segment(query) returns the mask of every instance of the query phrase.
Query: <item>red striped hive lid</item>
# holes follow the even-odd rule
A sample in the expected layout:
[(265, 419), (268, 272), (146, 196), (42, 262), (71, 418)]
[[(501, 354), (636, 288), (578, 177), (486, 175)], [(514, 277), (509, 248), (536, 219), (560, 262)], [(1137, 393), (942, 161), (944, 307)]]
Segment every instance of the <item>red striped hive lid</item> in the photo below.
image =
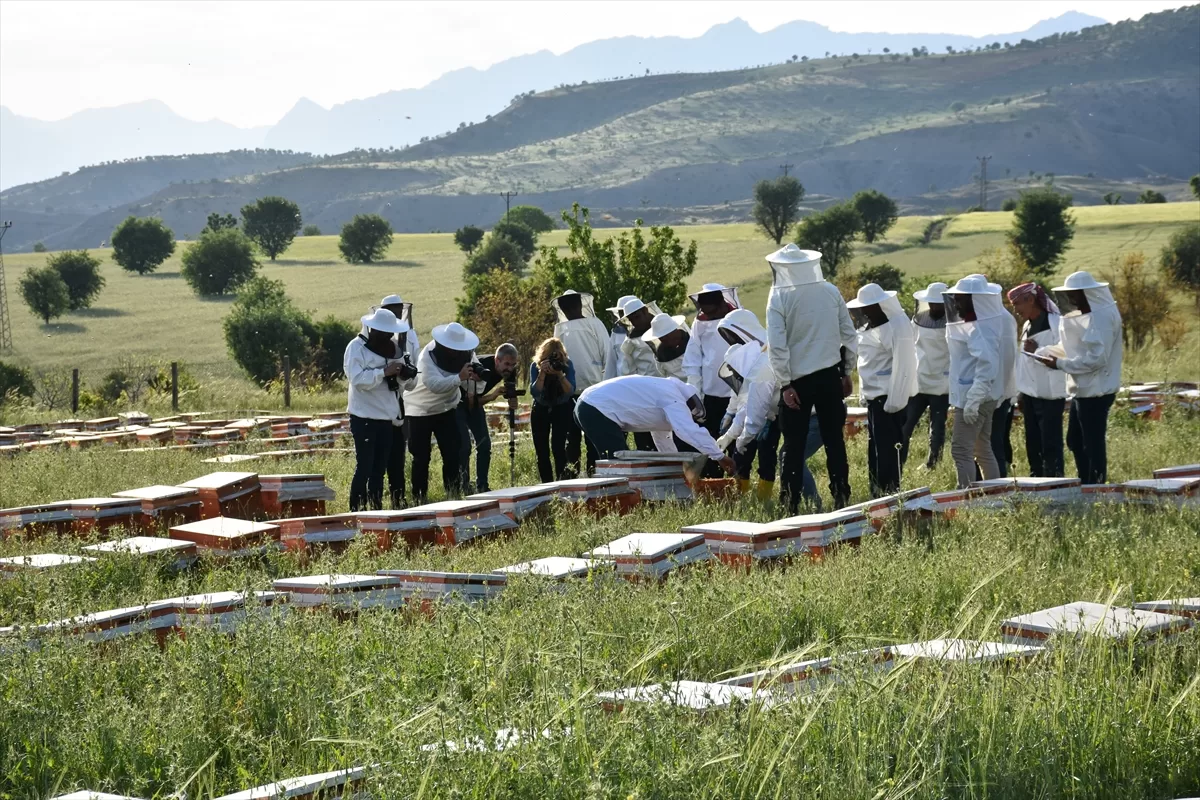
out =
[(1155, 479), (1200, 477), (1200, 464), (1175, 466), (1159, 469), (1154, 471), (1153, 475)]
[(236, 543), (243, 544), (279, 538), (280, 530), (278, 525), (245, 520), (229, 517), (215, 517), (184, 524), (170, 528), (170, 534), (172, 538), (195, 542), (203, 546), (217, 545), (224, 547)]
[(182, 487), (204, 490), (214, 490), (220, 493), (226, 491), (237, 491), (249, 485), (256, 484), (258, 479), (257, 473), (241, 472), (226, 472), (218, 471), (178, 484)]
[(687, 554), (691, 551), (705, 547), (705, 538), (703, 533), (633, 533), (596, 548), (590, 553), (591, 557), (612, 559), (620, 563), (652, 563)]
[(1190, 622), (1186, 619), (1156, 612), (1116, 607), (1090, 602), (1074, 602), (1006, 619), (1000, 625), (1005, 636), (1023, 639), (1044, 640), (1057, 633), (1090, 634), (1114, 638), (1122, 638), (1134, 635), (1150, 637), (1171, 633), (1188, 627)]

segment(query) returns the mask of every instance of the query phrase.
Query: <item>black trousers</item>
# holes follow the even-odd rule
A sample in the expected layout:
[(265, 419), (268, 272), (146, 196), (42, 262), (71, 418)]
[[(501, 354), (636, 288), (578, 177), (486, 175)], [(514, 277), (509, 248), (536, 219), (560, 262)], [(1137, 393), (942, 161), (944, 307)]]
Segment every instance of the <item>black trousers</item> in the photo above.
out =
[(785, 403), (780, 404), (779, 421), (785, 444), (782, 493), (792, 516), (798, 512), (802, 496), (802, 469), (810, 416), (815, 411), (825, 449), (830, 491), (836, 508), (841, 508), (848, 504), (851, 492), (844, 436), (846, 409), (842, 392), (841, 373), (836, 365), (793, 380), (791, 386), (798, 394), (799, 408), (794, 410)]
[[(720, 425), (732, 398), (707, 395), (702, 399), (706, 414), (704, 426), (715, 440), (720, 434)], [(716, 478), (723, 477), (724, 473), (719, 464), (710, 459), (707, 463), (702, 474), (702, 478)]]
[(407, 452), (406, 429), (409, 425), (400, 426), (392, 425), (392, 442), (386, 471), (390, 500), (392, 509), (400, 509), (404, 507), (406, 499), (405, 478), (405, 471)]
[[(549, 406), (534, 402), (531, 411), (531, 431), (540, 480), (544, 483), (575, 477), (580, 449), (579, 444), (580, 429), (574, 418), (574, 401)], [(572, 439), (575, 461), (570, 459)]]
[(636, 451), (653, 452), (657, 450), (652, 435), (648, 432), (633, 432), (633, 437)]
[[(590, 475), (594, 472), (597, 455), (596, 449), (592, 442), (584, 435), (575, 418), (574, 409), (578, 402), (577, 394), (568, 405), (571, 409), (570, 418), (571, 429), (566, 442), (566, 457), (574, 472), (573, 476), (584, 475)], [(586, 459), (581, 464), (581, 457)], [(532, 422), (532, 408), (531, 410), (531, 426)], [(536, 410), (537, 403), (533, 406)]]
[(909, 442), (927, 408), (929, 412), (929, 453), (926, 463), (927, 468), (932, 469), (940, 461), (945, 444), (946, 424), (949, 407), (949, 395), (919, 394), (910, 399), (906, 412), (906, 420), (904, 426), (904, 440), (901, 455), (902, 463), (906, 464), (909, 450)]
[(1011, 400), (1006, 399), (998, 405), (992, 417), (991, 446), (1000, 470), (1000, 478), (1008, 477), (1010, 466), (1013, 462), (1013, 451), (1011, 443), (1011, 431), (1014, 414), (1014, 408)]
[(351, 483), (349, 501), (351, 511), (375, 510), (382, 509), (383, 481), (392, 444), (392, 421), (366, 418), (350, 415), (350, 428), (355, 446), (355, 469)]
[(409, 448), (413, 458), (412, 471), (413, 500), (418, 503), (426, 502), (428, 494), (429, 474), (432, 449), (432, 440), (436, 439), (443, 460), (442, 471), (443, 484), (448, 498), (460, 495), (463, 489), (459, 462), (461, 445), (459, 421), (456, 408), (436, 415), (410, 417), (411, 433)]
[(1107, 458), (1106, 437), (1109, 412), (1115, 400), (1115, 393), (1097, 397), (1072, 399), (1070, 408), (1066, 444), (1073, 454), (1079, 478), (1083, 484), (1102, 484), (1107, 482)]
[(890, 414), (884, 410), (887, 396), (868, 400), (868, 467), (872, 495), (877, 497), (900, 492), (902, 451), (905, 424), (908, 417), (907, 408)]
[(738, 469), (737, 474), (739, 478), (746, 480), (750, 478), (755, 457), (758, 457), (758, 475), (761, 480), (773, 483), (776, 479), (778, 463), (778, 453), (781, 435), (778, 420), (769, 420), (766, 437), (762, 440), (756, 439), (750, 441), (744, 453), (736, 453), (735, 459)]
[(1027, 458), (1031, 477), (1064, 477), (1063, 422), (1065, 399), (1044, 399), (1021, 394)]

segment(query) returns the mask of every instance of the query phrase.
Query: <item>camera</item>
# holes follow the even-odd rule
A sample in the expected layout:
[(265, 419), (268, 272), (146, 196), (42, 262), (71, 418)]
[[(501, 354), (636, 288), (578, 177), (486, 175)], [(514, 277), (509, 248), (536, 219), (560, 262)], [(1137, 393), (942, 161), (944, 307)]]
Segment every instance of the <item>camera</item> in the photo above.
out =
[(551, 368), (561, 373), (566, 371), (566, 364), (556, 356), (550, 356), (547, 360)]
[(489, 369), (478, 363), (472, 363), (470, 366), (473, 379), (489, 383), (499, 382), (503, 377), (500, 373), (495, 370)]
[(503, 385), (503, 395), (506, 400), (512, 400), (525, 395), (525, 390), (517, 389), (517, 379), (514, 374), (513, 376), (504, 378)]
[(401, 390), (401, 381), (407, 381), (414, 377), (418, 374), (418, 370), (411, 363), (406, 354), (400, 362), (400, 370), (398, 374), (384, 377), (389, 390), (397, 393)]

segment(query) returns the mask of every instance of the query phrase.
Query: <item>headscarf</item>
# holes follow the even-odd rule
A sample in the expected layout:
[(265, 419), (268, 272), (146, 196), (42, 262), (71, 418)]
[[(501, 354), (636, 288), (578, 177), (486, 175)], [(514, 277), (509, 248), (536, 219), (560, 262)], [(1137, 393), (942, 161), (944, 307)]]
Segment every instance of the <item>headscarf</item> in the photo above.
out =
[(1042, 286), (1033, 282), (1027, 282), (1010, 289), (1007, 294), (1009, 302), (1015, 304), (1016, 301), (1024, 299), (1030, 296), (1034, 296), (1038, 305), (1048, 314), (1060, 315), (1059, 309)]

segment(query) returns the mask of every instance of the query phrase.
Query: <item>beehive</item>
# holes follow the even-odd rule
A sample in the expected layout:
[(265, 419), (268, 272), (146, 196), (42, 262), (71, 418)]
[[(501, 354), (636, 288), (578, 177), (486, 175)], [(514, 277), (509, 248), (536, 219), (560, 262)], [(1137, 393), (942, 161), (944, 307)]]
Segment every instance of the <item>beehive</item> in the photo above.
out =
[(154, 485), (116, 493), (113, 497), (137, 499), (141, 503), (144, 524), (147, 531), (153, 531), (199, 520), (202, 510), (202, 502), (198, 490), (176, 486)]
[(615, 563), (617, 574), (629, 581), (650, 580), (660, 580), (673, 570), (690, 564), (707, 560), (710, 555), (703, 533), (635, 533), (620, 538), (594, 549), (588, 556), (595, 559), (609, 559)]
[(1148, 611), (1127, 609), (1089, 602), (1075, 602), (1006, 619), (1001, 624), (1003, 640), (1010, 643), (1040, 645), (1055, 635), (1091, 635), (1115, 639), (1135, 638), (1140, 639), (1152, 639), (1177, 633), (1190, 626), (1190, 619)]
[(257, 522), (228, 517), (215, 517), (172, 527), (170, 531), (171, 538), (194, 542), (202, 555), (217, 557), (246, 557), (263, 554), (269, 550), (281, 547), (279, 525)]
[(181, 487), (196, 489), (203, 504), (202, 517), (209, 518), (224, 516), (245, 519), (260, 519), (263, 514), (260, 482), (257, 473), (241, 472), (215, 472), (180, 484)]

